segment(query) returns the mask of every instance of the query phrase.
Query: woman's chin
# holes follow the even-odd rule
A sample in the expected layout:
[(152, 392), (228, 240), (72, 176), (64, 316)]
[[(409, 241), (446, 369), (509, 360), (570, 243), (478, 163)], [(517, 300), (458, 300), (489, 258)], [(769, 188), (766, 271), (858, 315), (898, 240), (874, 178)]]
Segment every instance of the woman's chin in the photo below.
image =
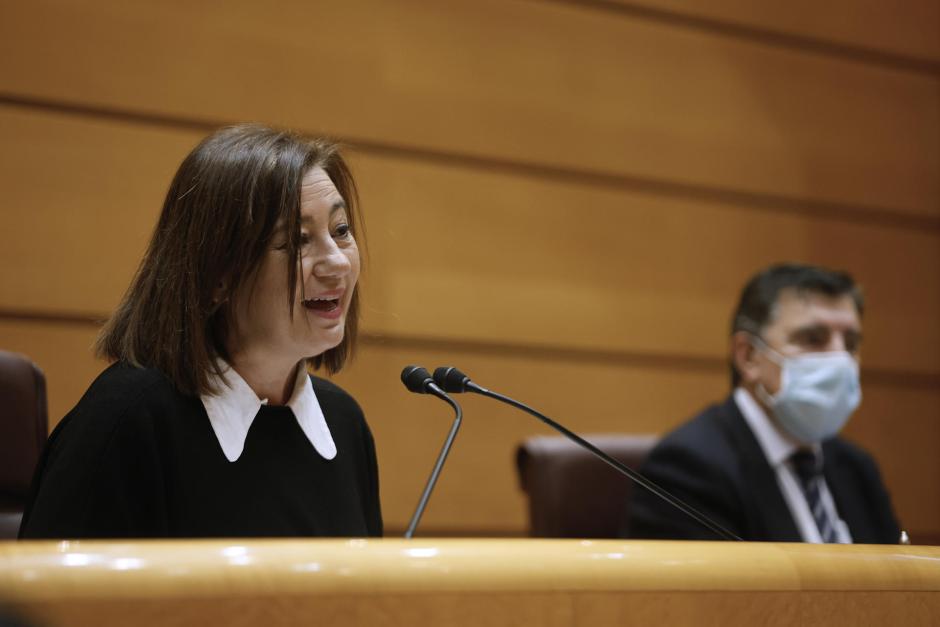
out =
[[(344, 328), (341, 327), (337, 333), (333, 334), (321, 334), (314, 340), (305, 343), (308, 357), (314, 357), (322, 354), (340, 345), (344, 336)], [(335, 338), (330, 336), (335, 334)]]

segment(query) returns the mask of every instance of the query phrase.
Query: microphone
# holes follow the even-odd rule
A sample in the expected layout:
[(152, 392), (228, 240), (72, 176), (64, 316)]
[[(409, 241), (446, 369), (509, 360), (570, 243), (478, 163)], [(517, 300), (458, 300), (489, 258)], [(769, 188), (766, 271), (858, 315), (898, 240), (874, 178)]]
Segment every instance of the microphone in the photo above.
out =
[(438, 386), (451, 393), (473, 392), (503, 402), (532, 415), (590, 452), (603, 461), (668, 503), (681, 511), (724, 539), (741, 541), (742, 539), (645, 477), (602, 451), (570, 430), (525, 404), (477, 385), (466, 375), (454, 367), (440, 367), (435, 370), (433, 377)]
[(403, 383), (409, 391), (421, 394), (431, 394), (447, 402), (455, 410), (455, 418), (449, 433), (445, 441), (413, 515), (404, 536), (407, 540), (412, 538), (416, 528), (425, 510), (431, 493), (436, 483), (454, 441), (462, 420), (462, 410), (458, 403), (449, 396), (436, 384), (427, 370), (419, 366), (409, 365), (402, 370), (401, 379)]

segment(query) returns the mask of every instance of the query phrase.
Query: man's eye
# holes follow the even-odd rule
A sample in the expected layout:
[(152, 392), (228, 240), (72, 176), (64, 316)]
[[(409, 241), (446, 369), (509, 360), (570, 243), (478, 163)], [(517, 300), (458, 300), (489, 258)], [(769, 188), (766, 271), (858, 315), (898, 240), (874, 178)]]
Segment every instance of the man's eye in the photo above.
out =
[(819, 331), (806, 331), (799, 334), (795, 339), (797, 344), (809, 348), (817, 348), (824, 347), (828, 341), (828, 336), (826, 333)]
[(847, 336), (844, 340), (845, 350), (851, 353), (855, 353), (859, 351), (860, 345), (860, 338), (852, 336)]
[(807, 336), (807, 343), (812, 346), (824, 346), (827, 342), (827, 337), (822, 333), (812, 333)]

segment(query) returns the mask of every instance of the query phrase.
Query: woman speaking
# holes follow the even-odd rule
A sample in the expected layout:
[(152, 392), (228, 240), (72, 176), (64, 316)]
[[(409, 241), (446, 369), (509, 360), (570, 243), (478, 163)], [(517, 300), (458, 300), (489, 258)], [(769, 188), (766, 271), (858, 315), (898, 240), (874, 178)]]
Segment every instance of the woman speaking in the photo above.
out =
[(173, 179), (149, 248), (127, 292), (97, 341), (98, 355), (113, 361), (53, 431), (38, 467), (20, 532), (22, 538), (365, 536), (382, 534), (376, 456), (372, 437), (358, 404), (336, 385), (308, 374), (307, 365), (333, 373), (340, 370), (354, 347), (359, 309), (356, 285), (359, 273), (357, 194), (350, 170), (332, 143), (245, 124), (224, 129), (208, 137), (187, 156)]

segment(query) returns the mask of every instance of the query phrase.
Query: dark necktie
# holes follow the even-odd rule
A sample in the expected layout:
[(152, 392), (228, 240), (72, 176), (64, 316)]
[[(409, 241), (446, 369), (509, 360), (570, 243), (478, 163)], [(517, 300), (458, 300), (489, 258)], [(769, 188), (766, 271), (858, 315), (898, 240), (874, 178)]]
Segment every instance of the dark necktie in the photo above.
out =
[(837, 542), (836, 534), (833, 522), (823, 504), (820, 491), (822, 479), (822, 460), (813, 451), (802, 449), (791, 455), (793, 467), (799, 480), (809, 507), (818, 529), (823, 542), (828, 543)]

